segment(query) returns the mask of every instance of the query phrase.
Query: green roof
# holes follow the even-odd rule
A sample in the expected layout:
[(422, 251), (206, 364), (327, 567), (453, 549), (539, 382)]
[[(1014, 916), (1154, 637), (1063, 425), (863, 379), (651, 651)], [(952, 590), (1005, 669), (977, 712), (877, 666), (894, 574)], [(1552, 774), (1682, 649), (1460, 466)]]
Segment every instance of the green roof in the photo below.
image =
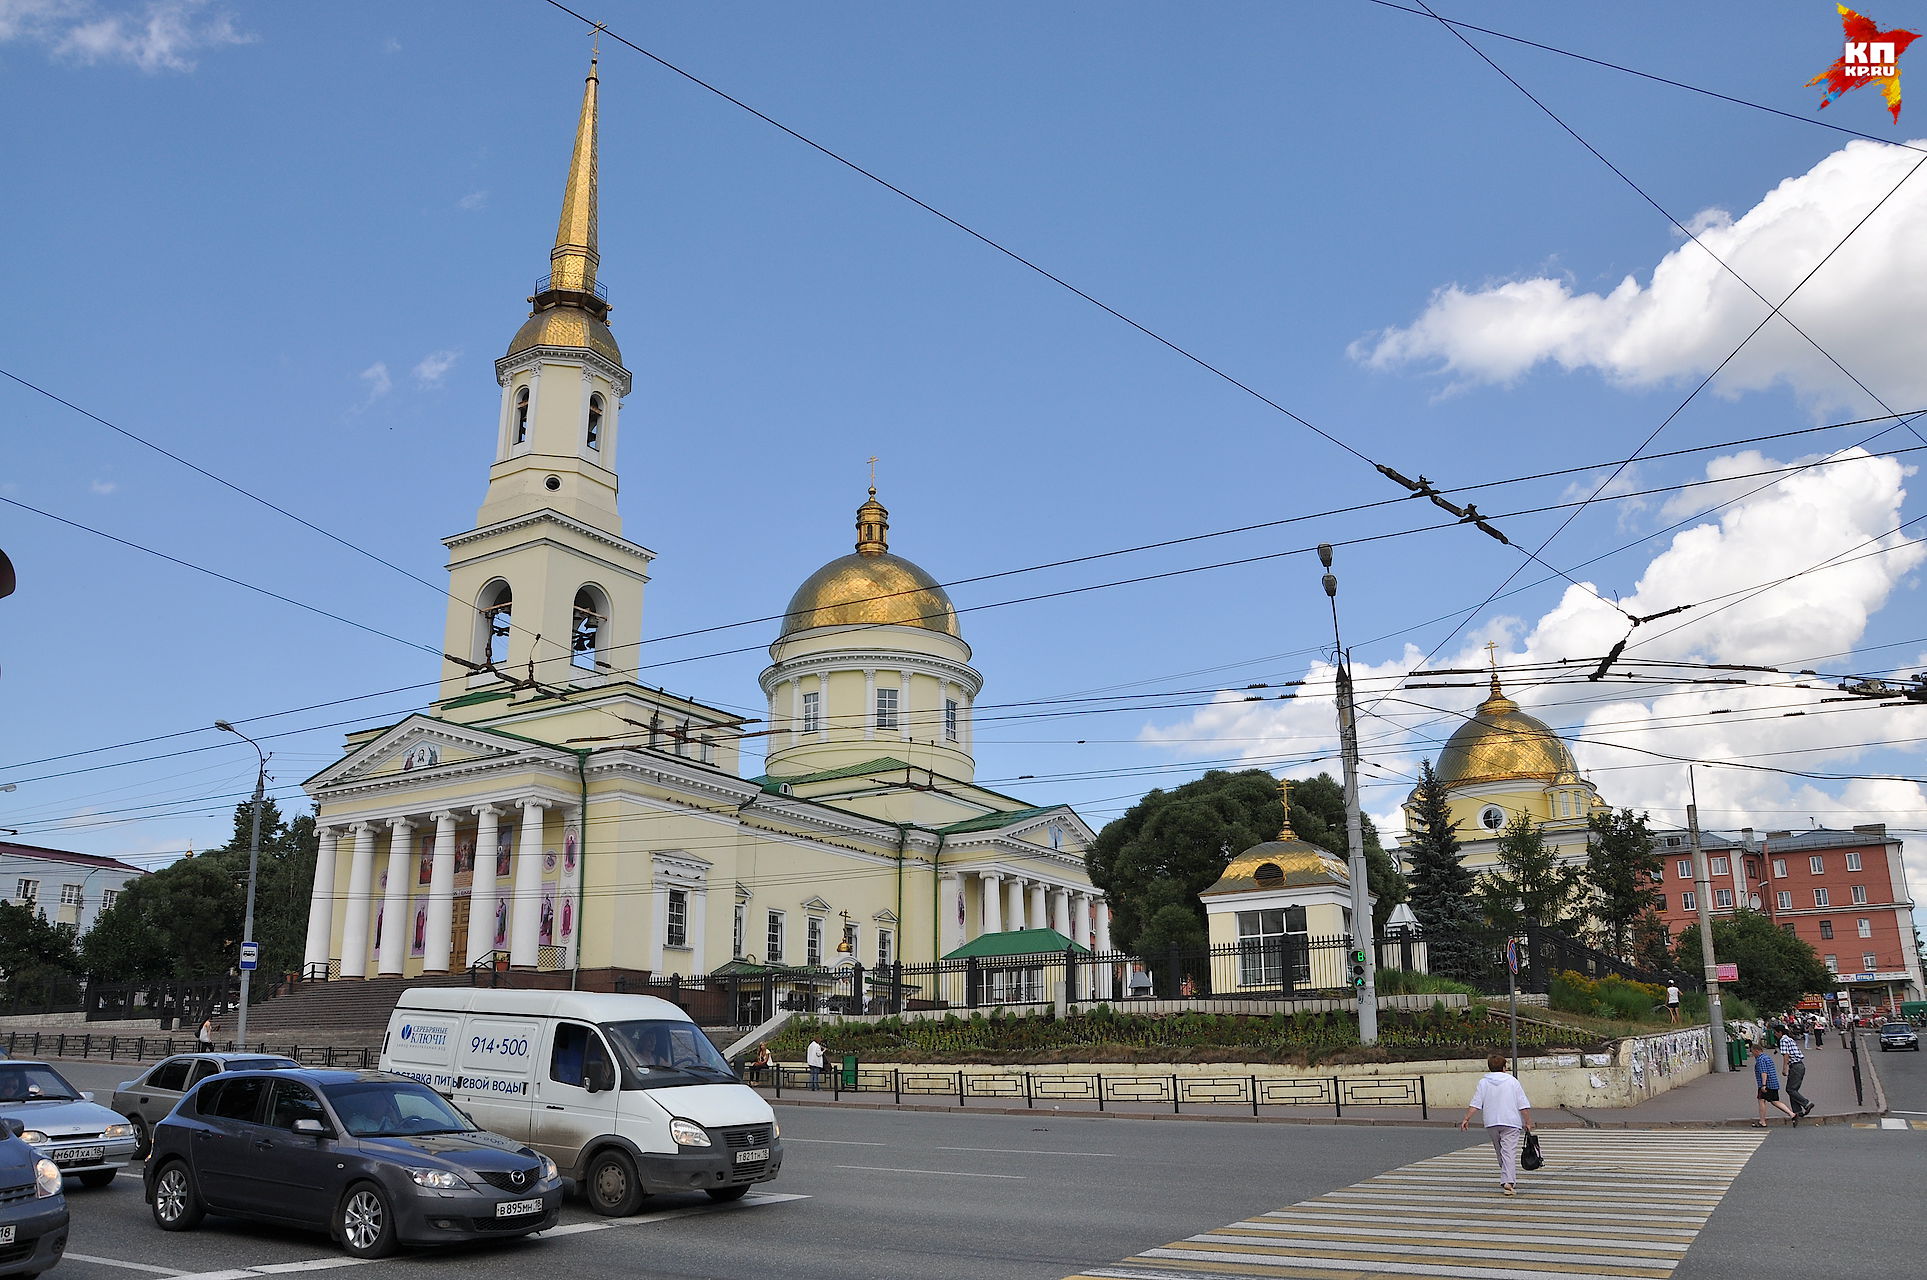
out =
[(767, 792), (780, 793), (783, 786), (829, 781), (908, 769), (908, 763), (889, 757), (884, 757), (835, 769), (796, 775), (763, 775), (750, 780)]
[(1063, 808), (1060, 804), (988, 813), (936, 828), (940, 832), (947, 834), (959, 834), (1001, 828)]
[(981, 935), (942, 957), (946, 960), (975, 957), (982, 958), (1058, 954), (1068, 950), (1089, 954), (1089, 948), (1082, 946), (1054, 929), (1038, 928)]

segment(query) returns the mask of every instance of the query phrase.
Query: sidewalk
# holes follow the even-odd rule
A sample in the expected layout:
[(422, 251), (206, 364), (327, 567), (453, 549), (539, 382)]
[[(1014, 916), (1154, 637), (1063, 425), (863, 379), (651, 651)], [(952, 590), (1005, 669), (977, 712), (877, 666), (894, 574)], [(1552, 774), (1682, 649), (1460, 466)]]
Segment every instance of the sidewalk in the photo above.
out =
[[(1250, 1107), (1186, 1103), (1176, 1114), (1168, 1102), (1158, 1105), (1110, 1102), (1101, 1113), (1094, 1103), (1038, 1100), (1036, 1107), (1013, 1106), (1005, 1099), (973, 1099), (963, 1105), (934, 1096), (894, 1103), (887, 1094), (846, 1092), (837, 1097), (827, 1083), (818, 1094), (787, 1087), (779, 1099), (766, 1087), (757, 1091), (774, 1105), (855, 1109), (1019, 1115), (1059, 1114), (1090, 1118), (1149, 1119), (1281, 1124), (1455, 1126), (1462, 1112), (1456, 1107), (1433, 1107), (1425, 1119), (1412, 1107), (1347, 1106), (1341, 1118), (1328, 1106), (1264, 1106), (1255, 1117)], [(1741, 1127), (1758, 1118), (1750, 1054), (1747, 1066), (1739, 1072), (1721, 1071), (1696, 1078), (1635, 1107), (1604, 1109), (1544, 1108), (1534, 1111), (1535, 1124), (1547, 1128)], [(1885, 1098), (1872, 1065), (1878, 1054), (1863, 1041), (1860, 1054), (1866, 1104), (1856, 1102), (1850, 1051), (1832, 1034), (1824, 1048), (1806, 1050), (1808, 1071), (1801, 1090), (1816, 1108), (1801, 1124), (1846, 1123), (1876, 1119), (1885, 1108)], [(1774, 1111), (1773, 1127), (1787, 1127), (1790, 1122)], [(1521, 1080), (1530, 1094), (1533, 1074), (1528, 1069)]]

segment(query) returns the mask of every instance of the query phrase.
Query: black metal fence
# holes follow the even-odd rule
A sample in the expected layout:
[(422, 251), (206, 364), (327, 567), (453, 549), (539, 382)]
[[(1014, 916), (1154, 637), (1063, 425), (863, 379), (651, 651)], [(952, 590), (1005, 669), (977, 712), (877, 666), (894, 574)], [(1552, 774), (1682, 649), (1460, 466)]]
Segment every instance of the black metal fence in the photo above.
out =
[(782, 1097), (785, 1092), (829, 1092), (834, 1100), (844, 1094), (890, 1094), (895, 1101), (943, 1098), (961, 1106), (988, 1102), (1016, 1106), (1094, 1106), (1099, 1112), (1120, 1107), (1167, 1107), (1180, 1114), (1184, 1106), (1248, 1107), (1255, 1116), (1265, 1107), (1292, 1106), (1330, 1107), (1340, 1117), (1347, 1107), (1417, 1107), (1423, 1119), (1429, 1117), (1424, 1077), (1359, 1077), (1327, 1076), (1278, 1078), (1249, 1075), (1197, 1076), (1169, 1074), (995, 1072), (847, 1065), (822, 1068), (813, 1089), (808, 1067), (774, 1066), (749, 1073), (748, 1082)]
[[(156, 1036), (114, 1036), (79, 1031), (71, 1032), (0, 1032), (0, 1044), (9, 1058), (36, 1058), (146, 1061), (203, 1049), (197, 1039)], [(378, 1065), (379, 1049), (252, 1041), (243, 1046), (230, 1041), (216, 1043), (210, 1047), (221, 1052), (250, 1052), (290, 1057), (305, 1065), (368, 1068)]]

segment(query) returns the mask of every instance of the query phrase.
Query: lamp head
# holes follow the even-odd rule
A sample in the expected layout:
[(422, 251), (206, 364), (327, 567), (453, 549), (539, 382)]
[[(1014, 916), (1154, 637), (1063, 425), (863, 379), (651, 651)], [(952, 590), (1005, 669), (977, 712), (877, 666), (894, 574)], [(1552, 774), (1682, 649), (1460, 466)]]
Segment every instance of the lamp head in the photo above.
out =
[(1317, 548), (1317, 553), (1323, 567), (1329, 569), (1333, 562), (1333, 546), (1328, 543), (1320, 543)]
[(215, 720), (214, 727), (219, 730), (232, 733), (236, 732), (234, 726), (230, 723), (224, 720)]

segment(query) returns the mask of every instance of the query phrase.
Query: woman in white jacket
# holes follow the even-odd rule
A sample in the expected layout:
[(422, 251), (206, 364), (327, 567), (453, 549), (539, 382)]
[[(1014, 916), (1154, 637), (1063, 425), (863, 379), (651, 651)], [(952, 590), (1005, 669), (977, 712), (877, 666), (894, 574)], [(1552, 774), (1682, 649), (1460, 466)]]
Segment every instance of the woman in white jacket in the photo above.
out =
[(1533, 1129), (1529, 1100), (1517, 1079), (1506, 1071), (1508, 1060), (1505, 1055), (1494, 1053), (1487, 1058), (1489, 1070), (1478, 1083), (1458, 1128), (1467, 1130), (1474, 1112), (1481, 1111), (1499, 1163), (1501, 1193), (1507, 1197), (1515, 1194), (1518, 1158), (1524, 1135)]

